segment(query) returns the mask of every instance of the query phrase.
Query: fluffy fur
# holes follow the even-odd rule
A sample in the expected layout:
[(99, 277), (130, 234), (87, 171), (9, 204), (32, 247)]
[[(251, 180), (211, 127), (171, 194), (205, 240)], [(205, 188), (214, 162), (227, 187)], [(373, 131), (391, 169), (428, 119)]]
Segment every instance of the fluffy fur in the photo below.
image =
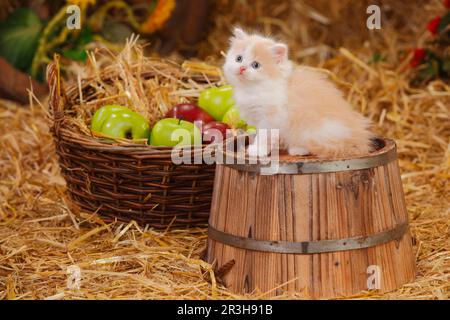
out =
[[(288, 49), (286, 45), (255, 34), (249, 35), (237, 27), (234, 32), (224, 66), (224, 73), (227, 80), (234, 88), (234, 98), (241, 117), (249, 123), (261, 129), (280, 129), (280, 143), (292, 155), (301, 155), (312, 154), (323, 157), (353, 156), (368, 153), (370, 148), (370, 140), (372, 136), (369, 130), (370, 122), (360, 114), (353, 110), (333, 83), (329, 81), (325, 75), (306, 67), (296, 66), (288, 59)], [(249, 152), (254, 153), (258, 148), (254, 145)]]

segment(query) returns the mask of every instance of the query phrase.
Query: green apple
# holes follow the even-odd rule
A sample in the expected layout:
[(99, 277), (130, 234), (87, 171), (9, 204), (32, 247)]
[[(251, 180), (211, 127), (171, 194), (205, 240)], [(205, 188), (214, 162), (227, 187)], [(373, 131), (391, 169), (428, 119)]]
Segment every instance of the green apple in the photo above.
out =
[(257, 133), (257, 128), (256, 126), (248, 125), (247, 124), (246, 131), (247, 132), (251, 134)]
[(227, 124), (232, 128), (236, 129), (237, 128), (243, 128), (247, 125), (245, 121), (240, 118), (240, 116), (239, 112), (235, 107), (231, 107), (224, 115), (222, 119), (222, 122)]
[(228, 85), (207, 89), (201, 92), (198, 102), (198, 105), (204, 110), (212, 116), (215, 120), (220, 121), (223, 117), (226, 112), (234, 105), (233, 94), (233, 90), (232, 86)]
[(140, 139), (149, 139), (150, 135), (150, 129), (147, 120), (141, 115), (133, 111), (126, 107), (117, 105), (106, 105), (97, 110), (91, 121), (91, 131), (102, 133), (108, 136), (125, 139), (131, 139), (135, 140)]
[(151, 132), (150, 143), (155, 146), (164, 146), (173, 147), (179, 145), (202, 145), (202, 135), (200, 130), (191, 122), (174, 118), (166, 118), (157, 122), (154, 126)]

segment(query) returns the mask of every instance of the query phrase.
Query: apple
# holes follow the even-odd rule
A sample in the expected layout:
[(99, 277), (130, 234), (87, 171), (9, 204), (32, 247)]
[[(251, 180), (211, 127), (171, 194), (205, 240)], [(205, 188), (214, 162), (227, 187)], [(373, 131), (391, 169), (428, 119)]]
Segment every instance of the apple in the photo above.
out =
[(131, 139), (135, 140), (140, 139), (148, 139), (150, 135), (150, 129), (147, 120), (142, 115), (137, 113), (126, 107), (117, 105), (106, 105), (96, 111), (91, 121), (91, 130), (94, 132), (102, 133), (108, 136), (125, 139)]
[(248, 125), (247, 124), (246, 131), (247, 132), (251, 134), (257, 133), (257, 128), (256, 126)]
[(174, 118), (164, 118), (156, 123), (152, 129), (151, 133), (150, 140), (151, 145), (158, 146), (162, 146), (173, 147), (179, 145), (200, 145), (202, 142), (202, 135), (199, 128), (192, 123), (188, 121), (183, 120)]
[(207, 123), (203, 128), (203, 142), (207, 144), (209, 144), (215, 142), (221, 142), (225, 140), (226, 138), (226, 131), (231, 128), (226, 124), (221, 122), (215, 121), (214, 121)]
[(175, 118), (184, 120), (192, 122), (198, 126), (203, 126), (208, 123), (215, 120), (214, 118), (198, 106), (194, 104), (188, 103), (183, 103), (175, 106), (166, 114), (166, 118)]
[(240, 120), (240, 115), (238, 109), (237, 111), (236, 107), (231, 107), (225, 114), (222, 119), (222, 122), (227, 124), (232, 128), (236, 129), (237, 128), (243, 128), (247, 125), (245, 121), (241, 119)]
[(201, 92), (198, 102), (198, 105), (209, 114), (217, 121), (221, 121), (225, 113), (234, 105), (233, 94), (233, 88), (229, 85), (228, 85), (207, 89)]

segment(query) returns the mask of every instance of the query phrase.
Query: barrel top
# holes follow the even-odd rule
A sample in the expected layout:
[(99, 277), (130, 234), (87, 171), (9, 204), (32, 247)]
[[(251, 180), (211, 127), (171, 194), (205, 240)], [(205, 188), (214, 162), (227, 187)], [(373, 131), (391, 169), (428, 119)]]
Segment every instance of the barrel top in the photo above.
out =
[(278, 157), (274, 158), (260, 159), (249, 158), (245, 150), (235, 151), (230, 147), (235, 143), (236, 139), (231, 139), (225, 143), (225, 150), (219, 150), (219, 155), (223, 156), (223, 164), (239, 171), (247, 171), (264, 175), (283, 174), (302, 174), (332, 172), (368, 169), (381, 166), (397, 159), (395, 142), (391, 139), (383, 138), (378, 138), (374, 140), (376, 150), (366, 155), (355, 157), (345, 157), (328, 159), (315, 156), (291, 156), (285, 152), (281, 151)]

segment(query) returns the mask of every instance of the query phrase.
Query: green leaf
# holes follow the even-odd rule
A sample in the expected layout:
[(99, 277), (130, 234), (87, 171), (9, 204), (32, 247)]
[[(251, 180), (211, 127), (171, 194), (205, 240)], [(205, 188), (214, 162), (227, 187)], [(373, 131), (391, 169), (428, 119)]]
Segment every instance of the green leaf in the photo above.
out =
[(76, 39), (72, 43), (61, 50), (63, 56), (72, 60), (85, 62), (87, 58), (87, 55), (85, 47), (87, 44), (93, 41), (93, 35), (91, 27), (84, 27), (80, 32)]
[(84, 45), (89, 43), (93, 41), (93, 34), (92, 29), (88, 26), (81, 30), (79, 37), (78, 42), (80, 45)]
[(62, 51), (62, 54), (63, 56), (72, 60), (85, 62), (87, 58), (87, 54), (84, 48), (75, 48), (71, 49), (66, 49)]
[(39, 37), (43, 27), (42, 23), (36, 14), (30, 8), (19, 8), (9, 15), (8, 18), (0, 23), (0, 56), (4, 57), (7, 61), (15, 67), (25, 72), (30, 66), (38, 45)]
[(446, 28), (450, 23), (450, 12), (447, 13), (447, 14), (442, 17), (437, 29), (438, 33), (440, 33), (446, 29)]

